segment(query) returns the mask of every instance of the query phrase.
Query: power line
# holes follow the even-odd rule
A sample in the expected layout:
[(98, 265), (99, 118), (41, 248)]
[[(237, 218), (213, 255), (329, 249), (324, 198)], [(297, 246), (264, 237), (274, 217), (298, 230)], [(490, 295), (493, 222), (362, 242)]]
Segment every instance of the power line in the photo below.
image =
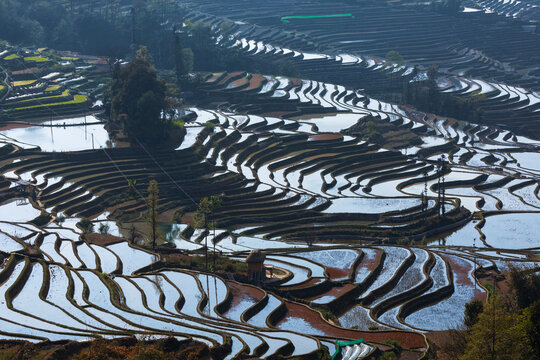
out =
[(195, 202), (193, 198), (176, 182), (173, 178), (157, 161), (146, 148), (140, 141), (137, 137), (134, 137), (135, 139), (138, 143), (148, 155), (167, 177), (174, 183), (176, 187), (186, 195), (191, 201), (194, 205), (198, 206), (199, 204)]

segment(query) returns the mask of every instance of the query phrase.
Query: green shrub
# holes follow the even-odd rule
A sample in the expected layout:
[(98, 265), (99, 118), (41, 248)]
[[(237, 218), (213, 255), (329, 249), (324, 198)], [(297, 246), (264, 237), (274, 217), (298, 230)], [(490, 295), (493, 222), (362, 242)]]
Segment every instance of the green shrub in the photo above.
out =
[(397, 355), (393, 352), (391, 351), (387, 351), (389, 352), (384, 352), (382, 356), (381, 355), (380, 360), (391, 360), (398, 359)]
[(81, 229), (82, 229), (83, 233), (89, 233), (93, 231), (94, 224), (87, 218), (82, 218), (79, 222), (78, 224)]
[(403, 349), (397, 340), (390, 339), (385, 341), (384, 340), (384, 344), (386, 344), (393, 347), (396, 350), (400, 351)]

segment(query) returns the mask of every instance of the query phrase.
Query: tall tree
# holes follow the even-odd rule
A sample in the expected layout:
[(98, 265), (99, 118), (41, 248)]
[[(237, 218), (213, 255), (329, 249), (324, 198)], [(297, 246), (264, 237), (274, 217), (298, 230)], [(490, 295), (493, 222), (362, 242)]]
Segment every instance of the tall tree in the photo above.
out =
[(474, 300), (465, 304), (465, 325), (469, 328), (470, 328), (476, 324), (478, 320), (478, 316), (483, 312), (484, 306), (482, 301), (478, 300)]
[[(215, 266), (215, 230), (214, 215), (214, 211), (221, 207), (222, 201), (221, 197), (213, 195), (215, 196), (205, 197), (200, 200), (198, 209), (194, 219), (195, 227), (200, 228), (204, 228), (207, 234), (209, 229), (208, 218), (211, 214), (211, 219), (212, 227), (214, 230), (214, 268)], [(207, 235), (205, 236), (205, 252), (206, 272), (208, 269), (208, 258)]]
[(186, 72), (185, 70), (183, 58), (182, 47), (180, 37), (180, 30), (175, 26), (173, 30), (173, 34), (174, 38), (173, 45), (175, 61), (175, 71), (178, 83), (181, 83), (182, 79)]
[(148, 211), (147, 220), (151, 228), (152, 242), (152, 247), (155, 248), (156, 244), (156, 240), (159, 234), (158, 225), (158, 215), (159, 192), (158, 185), (156, 180), (151, 180), (147, 189), (148, 195), (147, 201), (148, 207)]

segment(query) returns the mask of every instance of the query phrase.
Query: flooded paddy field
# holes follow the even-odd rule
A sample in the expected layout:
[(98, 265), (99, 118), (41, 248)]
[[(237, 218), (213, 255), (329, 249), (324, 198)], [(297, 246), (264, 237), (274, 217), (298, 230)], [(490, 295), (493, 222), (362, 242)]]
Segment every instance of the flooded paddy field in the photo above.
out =
[[(437, 91), (484, 98), (486, 111), (502, 109), (492, 120), (462, 121), (429, 113), (367, 95), (360, 81), (356, 87), (330, 79), (327, 70), (337, 66), (339, 72), (356, 70), (364, 74), (390, 74), (408, 79), (413, 70), (381, 60), (381, 54), (359, 55), (381, 39), (357, 41), (335, 31), (333, 41), (340, 46), (332, 52), (322, 33), (312, 33), (324, 45), (314, 50), (290, 34), (281, 39), (264, 27), (256, 31), (247, 24), (236, 27), (235, 47), (249, 56), (287, 57), (301, 66), (301, 76), (278, 76), (241, 72), (202, 73), (200, 86), (184, 110), (189, 114), (174, 148), (125, 147), (114, 142), (101, 114), (89, 111), (103, 94), (82, 95), (58, 78), (63, 75), (77, 83), (85, 81), (87, 73), (57, 74), (37, 80), (38, 91), (11, 85), (5, 100), (15, 121), (0, 125), (0, 276), (1, 337), (28, 339), (32, 341), (130, 336), (192, 338), (217, 349), (227, 345), (223, 358), (318, 357), (340, 340), (365, 339), (366, 344), (345, 350), (359, 358), (383, 349), (385, 340), (398, 339), (405, 352), (421, 356), (427, 347), (424, 332), (460, 328), (465, 304), (475, 298), (486, 302), (488, 291), (477, 279), (478, 272), (537, 267), (540, 216), (538, 139), (525, 131), (538, 120), (537, 92), (501, 83), (509, 74), (498, 68), (497, 79), (481, 80), (480, 59), (469, 53), (470, 75), (456, 69), (437, 79)], [(147, 222), (147, 189), (151, 178), (159, 183), (160, 240), (153, 247)], [(219, 195), (223, 204), (212, 212), (212, 230), (197, 226), (194, 217), (201, 198)], [(265, 255), (261, 281), (249, 279), (245, 259), (257, 249)], [(210, 0), (188, 5), (204, 12), (188, 11), (186, 17), (204, 22), (217, 21)], [(519, 110), (523, 127), (497, 125), (505, 113)], [(232, 0), (230, 16), (239, 16), (238, 2)], [(214, 268), (216, 258), (230, 262), (229, 267)], [(380, 15), (379, 8), (369, 5), (368, 13)], [(50, 101), (47, 88), (58, 97)], [(303, 74), (322, 74), (309, 80)], [(308, 25), (292, 24), (299, 31)], [(412, 50), (406, 57), (418, 58)]]

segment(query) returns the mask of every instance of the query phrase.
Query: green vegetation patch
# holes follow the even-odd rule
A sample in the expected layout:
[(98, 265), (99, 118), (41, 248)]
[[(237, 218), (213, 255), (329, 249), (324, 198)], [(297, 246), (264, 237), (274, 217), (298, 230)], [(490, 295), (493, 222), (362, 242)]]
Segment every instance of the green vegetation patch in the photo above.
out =
[(79, 58), (75, 57), (69, 57), (65, 56), (60, 58), (63, 60), (65, 60), (74, 61), (79, 60)]
[(56, 103), (48, 104), (42, 104), (25, 107), (14, 108), (16, 109), (14, 110), (22, 110), (36, 108), (51, 106), (67, 105), (74, 104), (78, 104), (87, 101), (87, 97), (84, 95), (74, 95), (74, 99), (70, 101)]
[(11, 60), (16, 59), (21, 57), (16, 54), (12, 54), (10, 55), (9, 55), (5, 57), (4, 56), (4, 60)]
[(26, 57), (25, 56), (24, 61), (31, 62), (45, 62), (50, 60), (44, 57), (38, 56), (34, 56), (32, 57)]
[(52, 85), (50, 86), (45, 90), (46, 92), (58, 90), (60, 87), (60, 85)]
[(21, 81), (17, 81), (13, 82), (13, 86), (17, 87), (18, 86), (25, 86), (30, 85), (36, 82), (36, 80), (25, 80)]

